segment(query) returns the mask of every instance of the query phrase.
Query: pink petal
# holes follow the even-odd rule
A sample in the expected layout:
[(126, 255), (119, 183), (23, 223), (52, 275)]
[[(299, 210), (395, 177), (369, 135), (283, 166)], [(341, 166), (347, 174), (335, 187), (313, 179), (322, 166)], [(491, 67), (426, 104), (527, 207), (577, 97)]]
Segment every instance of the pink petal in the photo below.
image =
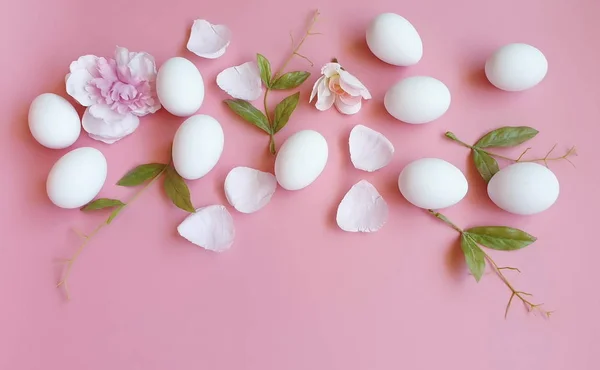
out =
[(340, 84), (343, 90), (353, 96), (360, 96), (365, 99), (370, 99), (371, 95), (365, 86), (354, 76), (346, 71), (342, 70), (339, 72), (340, 78)]
[(231, 40), (231, 32), (229, 28), (223, 25), (214, 25), (205, 20), (199, 19), (194, 21), (191, 31), (190, 37), (187, 44), (187, 49), (192, 52), (201, 57), (212, 59), (218, 58), (224, 54)]
[(95, 74), (97, 61), (98, 61), (99, 57), (92, 55), (85, 55), (80, 57), (75, 61), (70, 64), (70, 72), (72, 73), (79, 70), (86, 70), (94, 77), (99, 77)]
[(227, 200), (238, 211), (244, 213), (252, 213), (258, 211), (269, 203), (277, 187), (277, 180), (273, 174), (246, 167), (234, 167), (228, 174), (225, 180), (224, 187)]
[(241, 65), (228, 68), (219, 73), (216, 80), (218, 86), (232, 97), (249, 101), (258, 99), (262, 93), (262, 83), (258, 66), (256, 62), (252, 61)]
[(360, 110), (361, 106), (361, 101), (360, 99), (357, 103), (351, 104), (345, 104), (339, 96), (335, 99), (335, 106), (338, 111), (343, 114), (350, 115), (357, 113)]
[(321, 74), (322, 74), (328, 78), (339, 73), (341, 70), (341, 65), (338, 63), (336, 63), (331, 62), (324, 65), (321, 70)]
[(66, 85), (66, 90), (69, 95), (74, 98), (77, 102), (83, 106), (89, 106), (93, 104), (94, 100), (91, 95), (87, 90), (88, 83), (94, 78), (86, 69), (80, 69), (66, 75), (65, 81)]
[(335, 95), (332, 94), (328, 87), (327, 80), (325, 79), (318, 85), (317, 101), (315, 106), (318, 110), (323, 111), (328, 110), (334, 103), (335, 99)]
[(177, 228), (179, 234), (184, 238), (196, 245), (215, 252), (222, 252), (230, 248), (234, 241), (235, 235), (235, 229), (231, 215), (223, 205), (213, 205), (197, 209), (196, 212), (188, 216)]
[(362, 125), (357, 125), (350, 131), (349, 142), (349, 148), (351, 160), (355, 168), (369, 172), (373, 172), (382, 168), (389, 164), (392, 159), (395, 150), (393, 144), (382, 134), (374, 130)]
[(317, 94), (319, 89), (322, 84), (324, 84), (325, 76), (322, 76), (317, 79), (313, 86), (313, 87), (309, 101), (309, 103), (312, 102), (312, 101)]
[(358, 96), (344, 95), (338, 95), (337, 98), (341, 100), (341, 102), (345, 104), (346, 105), (351, 105), (360, 104), (362, 97)]
[(86, 109), (82, 119), (82, 126), (92, 139), (101, 141), (106, 143), (111, 144), (134, 132), (139, 125), (139, 118), (132, 114), (128, 114), (122, 115), (112, 110), (108, 107), (103, 105), (94, 105)]

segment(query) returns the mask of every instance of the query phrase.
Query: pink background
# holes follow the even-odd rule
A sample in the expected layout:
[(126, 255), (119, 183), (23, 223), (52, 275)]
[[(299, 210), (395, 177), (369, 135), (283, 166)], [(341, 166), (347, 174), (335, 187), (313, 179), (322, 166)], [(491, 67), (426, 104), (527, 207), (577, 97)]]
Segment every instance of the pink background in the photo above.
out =
[[(591, 353), (600, 346), (600, 329), (597, 267), (600, 251), (595, 234), (599, 205), (597, 156), (600, 112), (599, 33), (600, 2), (596, 0), (413, 1), (371, 0), (363, 2), (255, 0), (251, 1), (147, 0), (23, 0), (6, 3), (0, 15), (3, 49), (0, 102), (1, 219), (0, 228), (0, 370), (122, 370), (209, 369), (295, 370), (308, 369), (510, 369), (581, 370), (597, 368)], [(28, 133), (26, 115), (30, 101), (41, 92), (55, 92), (64, 96), (64, 77), (71, 61), (86, 53), (112, 57), (116, 44), (155, 55), (158, 65), (171, 56), (185, 56), (196, 64), (205, 78), (207, 97), (200, 111), (220, 119), (226, 135), (225, 152), (214, 172), (190, 185), (195, 206), (224, 203), (223, 180), (230, 169), (240, 164), (271, 171), (274, 158), (266, 154), (267, 136), (233, 116), (221, 101), (226, 97), (213, 82), (221, 69), (250, 60), (259, 51), (279, 65), (289, 50), (288, 30), (299, 36), (316, 6), (323, 12), (316, 30), (325, 34), (309, 39), (302, 51), (317, 64), (312, 68), (299, 58), (290, 67), (309, 70), (314, 74), (302, 88), (302, 104), (277, 139), (279, 144), (298, 129), (320, 130), (330, 144), (330, 158), (324, 173), (313, 185), (296, 193), (279, 189), (268, 207), (251, 216), (233, 212), (238, 238), (230, 251), (218, 255), (190, 245), (174, 231), (186, 214), (171, 205), (156, 185), (91, 242), (75, 265), (70, 282), (73, 299), (69, 303), (55, 286), (62, 267), (58, 260), (72, 255), (80, 241), (71, 229), (91, 230), (107, 215), (56, 209), (45, 196), (44, 180), (53, 163), (68, 150), (53, 151), (39, 146)], [(533, 246), (517, 252), (491, 252), (499, 263), (520, 267), (522, 275), (507, 273), (519, 288), (530, 292), (557, 312), (549, 321), (531, 316), (516, 302), (506, 321), (502, 312), (510, 293), (493, 274), (486, 275), (478, 285), (466, 272), (455, 232), (408, 203), (400, 196), (395, 182), (400, 171), (409, 161), (426, 156), (442, 157), (464, 170), (472, 186), (465, 200), (444, 212), (460, 226), (499, 224), (523, 228), (540, 239)], [(472, 166), (466, 149), (442, 138), (447, 129), (471, 143), (488, 130), (504, 125), (530, 125), (542, 131), (532, 142), (532, 155), (542, 155), (556, 142), (558, 154), (577, 144), (576, 170), (564, 161), (550, 164), (561, 182), (561, 195), (553, 208), (533, 217), (515, 217), (496, 208), (487, 198), (485, 187)], [(168, 161), (168, 145), (181, 120), (164, 111), (144, 119), (137, 133), (110, 147), (82, 135), (75, 146), (94, 146), (104, 152), (109, 164), (108, 180), (100, 195), (128, 199), (132, 192), (113, 185), (132, 166), (151, 161)], [(430, 125), (413, 126), (393, 121), (382, 108), (385, 89), (404, 76), (427, 74), (443, 80), (452, 91), (452, 105), (445, 116)], [(505, 93), (491, 87), (481, 72), (486, 58), (494, 49), (508, 42), (528, 42), (542, 49), (549, 61), (549, 75), (538, 87), (522, 93)], [(424, 58), (410, 69), (385, 65), (369, 53), (363, 40), (368, 20), (383, 11), (395, 11), (411, 20), (424, 41)], [(375, 96), (357, 116), (345, 117), (332, 110), (322, 113), (306, 102), (321, 65), (334, 57), (363, 81)], [(390, 221), (380, 232), (370, 235), (345, 234), (335, 226), (335, 209), (346, 191), (361, 178), (373, 182), (390, 205)], [(353, 169), (348, 157), (347, 139), (351, 126), (364, 123), (386, 134), (397, 147), (393, 162), (384, 170), (370, 174)], [(231, 26), (235, 39), (221, 59), (206, 61), (184, 50), (191, 23), (196, 17)]]

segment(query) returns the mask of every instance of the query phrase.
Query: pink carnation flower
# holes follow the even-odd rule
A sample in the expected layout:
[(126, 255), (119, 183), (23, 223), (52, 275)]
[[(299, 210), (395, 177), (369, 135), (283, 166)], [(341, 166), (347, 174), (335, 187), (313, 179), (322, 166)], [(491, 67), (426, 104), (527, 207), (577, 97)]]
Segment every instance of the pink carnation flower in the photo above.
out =
[(335, 105), (336, 109), (340, 112), (349, 115), (357, 113), (360, 109), (362, 104), (362, 99), (371, 99), (371, 95), (365, 86), (354, 76), (342, 68), (340, 64), (336, 62), (330, 62), (325, 65), (321, 71), (322, 76), (315, 82), (309, 101), (310, 102), (317, 96), (316, 108), (321, 111), (325, 111)]
[(156, 112), (161, 106), (157, 98), (155, 89), (156, 69), (154, 58), (146, 53), (129, 52), (126, 48), (117, 46), (114, 59), (108, 59), (91, 55), (83, 56), (70, 64), (70, 72), (66, 77), (66, 92), (82, 105), (87, 107), (82, 120), (82, 126), (92, 139), (111, 144), (132, 133), (136, 130), (139, 124), (139, 117)]

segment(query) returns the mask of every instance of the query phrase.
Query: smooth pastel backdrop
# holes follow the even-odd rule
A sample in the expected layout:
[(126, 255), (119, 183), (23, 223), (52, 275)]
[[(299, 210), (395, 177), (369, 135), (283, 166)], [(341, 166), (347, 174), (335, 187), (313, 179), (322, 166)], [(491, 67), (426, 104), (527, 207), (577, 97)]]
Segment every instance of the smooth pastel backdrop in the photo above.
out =
[[(313, 1), (83, 0), (20, 0), (7, 3), (0, 14), (0, 30), (3, 42), (0, 100), (1, 199), (0, 254), (0, 370), (163, 370), (167, 369), (256, 370), (512, 369), (583, 370), (598, 368), (592, 353), (600, 344), (597, 214), (599, 208), (597, 156), (600, 112), (599, 33), (600, 2), (596, 0)], [(59, 260), (73, 254), (80, 241), (72, 229), (91, 230), (107, 215), (57, 209), (47, 200), (43, 181), (54, 162), (68, 150), (46, 150), (29, 135), (26, 118), (29, 103), (38, 94), (52, 91), (66, 97), (63, 80), (71, 61), (86, 53), (111, 57), (116, 44), (155, 55), (158, 64), (175, 55), (190, 58), (205, 76), (207, 97), (200, 111), (221, 121), (226, 137), (225, 151), (217, 167), (205, 178), (189, 183), (196, 206), (226, 202), (222, 188), (225, 176), (233, 166), (244, 165), (271, 171), (273, 160), (266, 152), (267, 136), (229, 113), (214, 80), (220, 70), (252, 59), (258, 51), (279, 65), (290, 50), (289, 31), (298, 39), (316, 7), (322, 11), (316, 30), (324, 35), (310, 37), (301, 51), (315, 63), (314, 68), (298, 57), (289, 68), (307, 69), (314, 74), (302, 88), (302, 103), (286, 128), (277, 137), (278, 144), (298, 129), (318, 129), (330, 143), (330, 159), (322, 176), (312, 186), (297, 192), (277, 191), (268, 207), (251, 216), (232, 211), (238, 238), (230, 251), (217, 255), (189, 244), (175, 233), (185, 214), (170, 204), (156, 185), (91, 242), (77, 262), (70, 279), (71, 303), (55, 285), (63, 268)], [(478, 285), (466, 272), (455, 232), (423, 211), (408, 205), (395, 186), (398, 173), (409, 161), (426, 156), (442, 157), (465, 171), (471, 187), (465, 200), (444, 213), (461, 226), (500, 224), (522, 228), (540, 238), (534, 245), (518, 252), (492, 253), (500, 264), (520, 267), (522, 274), (506, 272), (519, 288), (530, 292), (556, 312), (549, 321), (529, 315), (516, 301), (506, 321), (502, 315), (510, 293), (491, 272)], [(572, 145), (578, 146), (577, 169), (564, 162), (550, 163), (561, 184), (561, 196), (553, 208), (533, 217), (516, 217), (499, 210), (487, 199), (485, 186), (470, 163), (468, 150), (442, 138), (447, 129), (471, 143), (488, 130), (505, 125), (531, 125), (542, 131), (531, 143), (531, 155), (541, 156), (556, 142), (558, 155)], [(168, 160), (168, 145), (181, 120), (164, 111), (144, 119), (137, 133), (112, 146), (90, 140), (84, 133), (73, 147), (92, 146), (101, 149), (109, 163), (108, 179), (100, 195), (128, 199), (133, 190), (112, 185), (129, 169), (144, 162)], [(452, 92), (452, 106), (442, 118), (428, 125), (412, 126), (394, 121), (382, 108), (385, 90), (402, 77), (424, 74), (443, 80)], [(524, 93), (506, 93), (489, 86), (482, 72), (485, 60), (495, 48), (510, 42), (528, 42), (542, 49), (549, 61), (548, 77), (538, 86)], [(364, 42), (365, 28), (372, 17), (385, 10), (400, 13), (414, 23), (424, 42), (424, 59), (410, 69), (385, 65), (370, 54)], [(344, 117), (333, 110), (320, 113), (306, 102), (321, 65), (334, 56), (369, 87), (374, 97), (356, 116)], [(345, 234), (335, 226), (335, 210), (344, 193), (361, 178), (373, 182), (390, 205), (390, 221), (380, 232), (370, 235)], [(359, 122), (385, 133), (397, 147), (392, 164), (375, 174), (355, 170), (349, 160), (347, 140), (350, 129)], [(218, 60), (204, 60), (184, 50), (191, 24), (196, 17), (231, 26), (234, 38), (226, 54)]]

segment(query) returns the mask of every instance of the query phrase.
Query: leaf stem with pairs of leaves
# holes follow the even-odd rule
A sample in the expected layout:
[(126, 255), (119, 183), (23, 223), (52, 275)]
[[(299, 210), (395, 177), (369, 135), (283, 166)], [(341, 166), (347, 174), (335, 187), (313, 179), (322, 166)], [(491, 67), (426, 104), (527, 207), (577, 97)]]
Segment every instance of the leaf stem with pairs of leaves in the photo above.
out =
[(313, 66), (314, 64), (305, 56), (299, 53), (301, 47), (309, 36), (320, 34), (312, 31), (317, 19), (320, 14), (317, 9), (314, 14), (310, 23), (300, 42), (296, 46), (292, 36), (292, 52), (277, 71), (273, 75), (271, 71), (271, 65), (267, 58), (260, 54), (257, 54), (257, 64), (259, 68), (261, 79), (266, 88), (263, 98), (264, 113), (259, 110), (247, 101), (240, 99), (227, 99), (225, 102), (231, 110), (235, 112), (238, 116), (262, 130), (269, 135), (269, 150), (272, 154), (276, 154), (275, 140), (274, 136), (278, 132), (287, 124), (291, 115), (296, 108), (299, 101), (299, 91), (287, 97), (278, 103), (273, 114), (269, 114), (268, 103), (268, 95), (271, 90), (287, 90), (297, 88), (310, 77), (310, 73), (305, 71), (283, 72), (295, 55), (306, 60)]
[(529, 312), (538, 312), (549, 318), (553, 311), (547, 311), (541, 308), (542, 304), (536, 304), (531, 302), (527, 297), (532, 295), (528, 293), (518, 290), (512, 285), (502, 271), (509, 270), (520, 272), (519, 269), (512, 267), (500, 267), (496, 263), (479, 245), (498, 250), (515, 250), (523, 248), (534, 242), (536, 238), (520, 230), (507, 227), (498, 226), (484, 227), (476, 227), (464, 230), (456, 225), (442, 214), (433, 210), (427, 210), (430, 214), (442, 221), (455, 230), (461, 235), (461, 247), (468, 267), (471, 273), (478, 282), (485, 271), (485, 261), (487, 261), (495, 273), (511, 292), (511, 294), (505, 310), (505, 319), (507, 316), (511, 305), (515, 297), (521, 300)]
[(68, 282), (74, 263), (94, 236), (102, 229), (113, 221), (117, 215), (133, 202), (148, 188), (160, 178), (164, 177), (163, 189), (167, 196), (175, 206), (187, 212), (193, 213), (195, 209), (191, 201), (189, 189), (183, 179), (176, 171), (172, 164), (150, 163), (137, 166), (131, 170), (118, 181), (116, 185), (127, 187), (134, 187), (144, 185), (136, 192), (126, 204), (118, 199), (102, 198), (96, 199), (81, 208), (82, 211), (87, 211), (112, 210), (108, 218), (96, 227), (89, 235), (85, 235), (78, 233), (84, 240), (70, 259), (66, 260), (66, 269), (61, 280), (56, 286), (64, 288), (67, 300), (70, 300), (71, 296), (68, 286)]
[[(68, 301), (71, 298), (68, 286), (68, 279), (71, 273), (74, 264), (87, 245), (96, 234), (105, 226), (109, 225), (117, 215), (119, 213), (138, 198), (142, 193), (164, 174), (168, 166), (164, 166), (155, 176), (136, 192), (128, 202), (124, 203), (116, 200), (101, 198), (81, 209), (84, 210), (95, 210), (114, 207), (114, 209), (106, 220), (101, 223), (88, 235), (80, 235), (84, 240), (75, 252), (72, 257), (66, 260), (66, 270), (62, 278), (57, 285), (57, 287), (63, 287)], [(99, 209), (98, 206), (93, 206), (94, 203), (101, 205)], [(110, 205), (102, 206), (102, 204), (112, 204)]]

